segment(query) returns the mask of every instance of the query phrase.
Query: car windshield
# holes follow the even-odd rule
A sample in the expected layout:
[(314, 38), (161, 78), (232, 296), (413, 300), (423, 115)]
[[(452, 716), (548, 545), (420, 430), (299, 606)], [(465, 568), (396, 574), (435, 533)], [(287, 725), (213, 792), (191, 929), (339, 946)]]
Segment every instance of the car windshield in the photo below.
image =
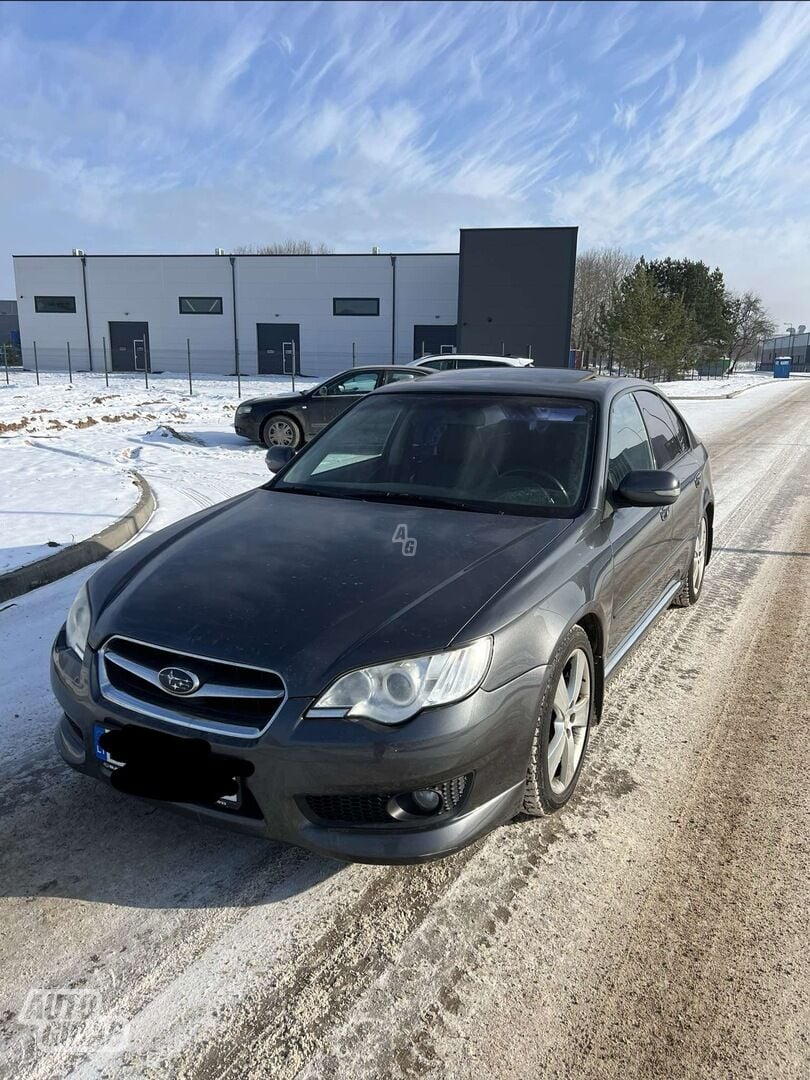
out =
[(594, 406), (591, 402), (554, 397), (411, 393), (371, 395), (345, 414), (316, 441), (297, 456), (283, 475), (271, 483), (272, 489), (303, 494), (421, 504), (495, 513), (571, 517), (582, 503), (590, 475)]

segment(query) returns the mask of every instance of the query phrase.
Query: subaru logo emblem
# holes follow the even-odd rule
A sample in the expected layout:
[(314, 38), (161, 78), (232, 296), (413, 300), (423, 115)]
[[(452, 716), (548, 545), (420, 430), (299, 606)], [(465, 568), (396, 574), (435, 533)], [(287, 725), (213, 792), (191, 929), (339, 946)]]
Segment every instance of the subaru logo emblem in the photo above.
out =
[(184, 669), (176, 667), (166, 667), (158, 672), (158, 680), (163, 689), (174, 695), (183, 696), (194, 693), (200, 687), (200, 681), (196, 675)]

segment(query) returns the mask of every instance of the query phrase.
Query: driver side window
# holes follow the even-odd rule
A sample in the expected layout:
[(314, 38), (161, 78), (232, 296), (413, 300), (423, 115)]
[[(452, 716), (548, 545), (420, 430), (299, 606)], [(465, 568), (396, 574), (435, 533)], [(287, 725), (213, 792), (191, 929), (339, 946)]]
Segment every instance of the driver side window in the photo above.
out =
[(326, 392), (328, 396), (339, 395), (362, 394), (373, 391), (376, 387), (378, 377), (376, 372), (363, 372), (332, 380), (326, 387)]
[(610, 490), (615, 491), (629, 472), (637, 470), (651, 470), (655, 469), (649, 438), (638, 407), (632, 394), (627, 393), (615, 401), (611, 409), (610, 424), (608, 477)]

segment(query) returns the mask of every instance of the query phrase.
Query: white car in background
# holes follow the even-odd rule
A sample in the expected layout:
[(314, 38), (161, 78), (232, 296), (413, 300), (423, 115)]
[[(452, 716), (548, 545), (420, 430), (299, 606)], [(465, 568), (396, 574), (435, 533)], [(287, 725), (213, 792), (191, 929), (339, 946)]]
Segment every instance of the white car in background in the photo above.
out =
[(434, 369), (439, 371), (461, 369), (497, 367), (530, 367), (533, 363), (532, 358), (505, 356), (489, 356), (469, 354), (446, 354), (424, 356), (410, 362), (408, 366), (414, 366)]

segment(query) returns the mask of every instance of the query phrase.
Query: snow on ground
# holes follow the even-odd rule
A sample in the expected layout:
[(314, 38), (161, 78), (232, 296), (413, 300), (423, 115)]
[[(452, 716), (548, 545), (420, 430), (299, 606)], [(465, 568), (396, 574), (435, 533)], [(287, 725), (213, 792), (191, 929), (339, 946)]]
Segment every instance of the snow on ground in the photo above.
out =
[(774, 382), (771, 373), (754, 373), (735, 374), (724, 378), (713, 378), (691, 379), (656, 383), (656, 388), (677, 400), (723, 397), (737, 394), (764, 383)]
[[(31, 373), (13, 374), (11, 385), (0, 384), (0, 572), (54, 552), (57, 548), (94, 534), (128, 511), (138, 498), (129, 473), (135, 468), (146, 478), (158, 499), (158, 510), (146, 532), (266, 481), (262, 450), (234, 434), (233, 413), (238, 403), (236, 379), (195, 379), (193, 397), (183, 379), (171, 376), (152, 376), (148, 391), (141, 376), (114, 376), (108, 389), (102, 375), (76, 374), (72, 387), (64, 376), (45, 374), (39, 387)], [(290, 391), (290, 378), (258, 378), (242, 380), (242, 398)], [(314, 386), (314, 380), (296, 380), (296, 387)]]
[(19, 445), (3, 446), (0, 455), (0, 574), (52, 554), (58, 549), (97, 533), (124, 515), (137, 501), (138, 492), (126, 472), (62, 446), (26, 438)]

